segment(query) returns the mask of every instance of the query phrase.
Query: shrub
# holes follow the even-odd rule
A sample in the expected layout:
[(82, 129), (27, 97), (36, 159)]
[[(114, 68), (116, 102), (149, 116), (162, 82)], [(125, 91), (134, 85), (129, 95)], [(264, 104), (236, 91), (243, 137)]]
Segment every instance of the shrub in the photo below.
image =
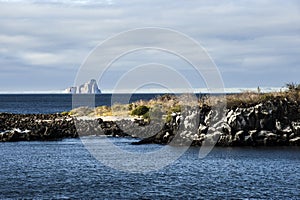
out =
[(136, 115), (141, 116), (145, 114), (149, 111), (149, 107), (142, 105), (143, 106), (139, 106), (133, 110), (132, 109), (131, 115)]
[(131, 111), (133, 110), (133, 106), (134, 106), (132, 103), (128, 105), (128, 110)]
[(172, 120), (172, 116), (169, 114), (168, 114), (165, 120), (167, 122), (165, 123), (170, 123)]
[(69, 112), (67, 111), (65, 111), (61, 113), (63, 116), (68, 116), (69, 114)]
[(181, 110), (181, 105), (178, 105), (178, 104), (174, 106), (168, 109), (170, 110), (167, 111), (167, 115), (165, 119), (165, 120), (167, 123), (171, 122), (173, 117), (172, 116), (171, 114), (173, 113), (177, 113), (179, 112), (180, 114)]
[(176, 113), (181, 112), (181, 106), (177, 104), (178, 105), (175, 105), (171, 107), (167, 110), (167, 114)]
[(181, 106), (179, 105), (175, 105), (175, 106), (171, 108), (171, 111), (176, 113), (181, 112)]
[(150, 120), (150, 115), (148, 111), (147, 113), (143, 114), (142, 118), (143, 116), (143, 120), (144, 119)]

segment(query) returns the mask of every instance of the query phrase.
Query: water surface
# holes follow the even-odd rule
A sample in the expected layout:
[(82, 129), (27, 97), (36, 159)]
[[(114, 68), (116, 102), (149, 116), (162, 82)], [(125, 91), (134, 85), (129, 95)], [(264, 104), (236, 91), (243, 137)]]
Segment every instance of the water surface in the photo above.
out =
[[(39, 199), (56, 198), (72, 198), (129, 199), (155, 199), (160, 198), (167, 199), (190, 198), (194, 199), (239, 198), (246, 199), (250, 198), (257, 199), (300, 199), (300, 148), (216, 148), (204, 159), (198, 159), (199, 148), (191, 148), (179, 159), (169, 166), (157, 171), (143, 174), (121, 172), (103, 165), (92, 156), (85, 148), (79, 139), (66, 139), (62, 141), (0, 143), (0, 182), (0, 199), (7, 198), (35, 198)], [(111, 138), (114, 142), (130, 151), (151, 151), (162, 147), (158, 145), (149, 145), (135, 146), (129, 144), (135, 139), (125, 138)], [(118, 155), (111, 152), (109, 153), (118, 159)]]

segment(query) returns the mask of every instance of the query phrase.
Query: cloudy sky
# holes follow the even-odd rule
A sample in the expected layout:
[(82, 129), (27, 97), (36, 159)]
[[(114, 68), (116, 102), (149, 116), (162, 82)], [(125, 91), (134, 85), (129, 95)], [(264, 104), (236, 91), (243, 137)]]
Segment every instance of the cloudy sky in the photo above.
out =
[[(196, 1), (167, 0), (163, 1), (155, 0), (143, 1), (137, 0), (125, 1), (109, 0), (105, 1), (87, 0), (46, 0), (42, 1), (34, 0), (0, 0), (0, 91), (40, 91), (59, 90), (73, 85), (80, 66), (94, 48), (100, 43), (118, 33), (132, 29), (144, 27), (160, 27), (175, 30), (192, 38), (201, 44), (207, 51), (220, 71), (225, 87), (279, 87), (290, 82), (300, 82), (300, 0), (202, 0)], [(149, 63), (152, 57), (148, 55), (159, 57), (163, 60), (169, 57), (168, 65), (179, 66), (180, 60), (160, 52), (149, 52), (145, 51), (130, 55), (126, 58), (118, 60), (118, 65), (128, 66), (137, 66), (131, 61), (139, 60), (138, 64)], [(120, 77), (124, 72), (117, 67), (108, 76), (107, 80)], [(105, 89), (110, 89), (110, 82), (106, 81)], [(190, 72), (192, 81), (198, 81), (193, 77)], [(147, 58), (144, 62), (142, 58)]]

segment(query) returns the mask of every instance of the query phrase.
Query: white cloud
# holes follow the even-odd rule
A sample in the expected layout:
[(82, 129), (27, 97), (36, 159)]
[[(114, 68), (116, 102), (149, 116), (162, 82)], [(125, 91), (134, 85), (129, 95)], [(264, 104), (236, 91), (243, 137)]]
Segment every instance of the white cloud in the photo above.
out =
[[(65, 0), (61, 1), (55, 0), (40, 1), (34, 0), (24, 1), (20, 0), (8, 1), (0, 0), (0, 74), (9, 67), (12, 71), (15, 68), (34, 69), (38, 68), (48, 70), (60, 69), (73, 73), (65, 73), (65, 78), (71, 81), (75, 78), (69, 74), (74, 74), (84, 59), (95, 45), (107, 38), (122, 31), (134, 28), (151, 26), (171, 28), (189, 35), (204, 45), (223, 73), (231, 73), (230, 81), (226, 75), (224, 80), (236, 87), (245, 83), (241, 80), (254, 70), (261, 69), (260, 78), (272, 74), (278, 76), (288, 69), (292, 69), (300, 74), (300, 60), (299, 56), (300, 36), (300, 3), (296, 0), (288, 0), (283, 3), (279, 0), (226, 0), (182, 1), (173, 0), (161, 1), (107, 1), (85, 0)], [(268, 79), (263, 83), (279, 86), (285, 83)], [(255, 80), (246, 83), (255, 87)], [(297, 81), (295, 75), (291, 75), (291, 81)], [(48, 76), (46, 72), (43, 79), (54, 79)], [(235, 77), (242, 77), (234, 82)], [(0, 75), (0, 84), (2, 84)]]
[(65, 61), (63, 56), (56, 55), (49, 53), (31, 52), (27, 52), (22, 55), (24, 60), (33, 65), (46, 65), (59, 64)]

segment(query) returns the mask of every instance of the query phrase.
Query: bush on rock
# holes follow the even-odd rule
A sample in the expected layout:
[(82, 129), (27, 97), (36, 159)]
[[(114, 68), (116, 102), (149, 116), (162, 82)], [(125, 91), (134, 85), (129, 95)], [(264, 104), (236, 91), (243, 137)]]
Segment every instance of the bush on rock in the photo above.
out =
[(149, 113), (149, 107), (142, 105), (143, 106), (139, 106), (132, 111), (131, 114), (131, 115), (135, 115), (140, 116), (145, 115), (148, 111)]

